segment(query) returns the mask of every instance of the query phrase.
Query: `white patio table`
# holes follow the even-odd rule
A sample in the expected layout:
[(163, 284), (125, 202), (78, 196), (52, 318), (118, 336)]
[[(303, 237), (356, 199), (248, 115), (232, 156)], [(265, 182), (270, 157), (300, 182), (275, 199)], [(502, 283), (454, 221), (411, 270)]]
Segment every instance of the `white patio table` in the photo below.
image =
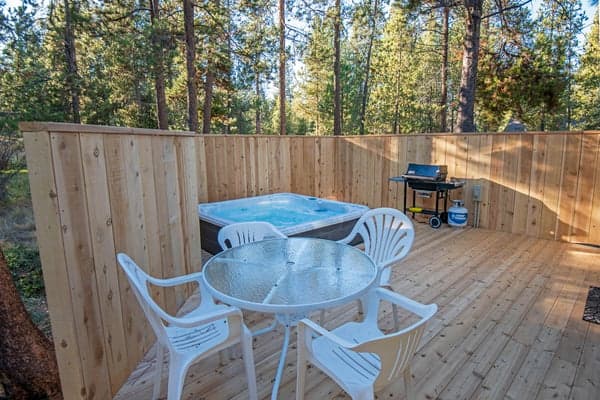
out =
[(368, 255), (351, 246), (328, 240), (313, 238), (289, 238), (268, 240), (250, 243), (229, 249), (214, 256), (204, 265), (203, 278), (212, 295), (225, 303), (244, 309), (274, 314), (277, 321), (284, 326), (284, 340), (271, 398), (276, 399), (283, 371), (292, 326), (311, 312), (347, 303), (365, 295), (369, 289), (377, 284), (377, 267)]

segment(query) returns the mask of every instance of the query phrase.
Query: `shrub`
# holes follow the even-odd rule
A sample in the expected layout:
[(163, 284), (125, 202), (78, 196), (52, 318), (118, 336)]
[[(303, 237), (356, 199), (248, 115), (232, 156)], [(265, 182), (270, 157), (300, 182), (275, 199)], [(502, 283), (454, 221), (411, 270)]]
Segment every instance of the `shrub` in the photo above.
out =
[(44, 284), (43, 280), (41, 264), (39, 254), (37, 248), (20, 244), (7, 246), (3, 249), (7, 263), (12, 274), (14, 281), (21, 296), (27, 298), (45, 296)]
[(22, 140), (18, 136), (18, 132), (11, 128), (10, 124), (5, 121), (0, 120), (0, 203), (6, 201), (9, 192), (8, 189), (8, 185), (12, 178), (25, 165)]

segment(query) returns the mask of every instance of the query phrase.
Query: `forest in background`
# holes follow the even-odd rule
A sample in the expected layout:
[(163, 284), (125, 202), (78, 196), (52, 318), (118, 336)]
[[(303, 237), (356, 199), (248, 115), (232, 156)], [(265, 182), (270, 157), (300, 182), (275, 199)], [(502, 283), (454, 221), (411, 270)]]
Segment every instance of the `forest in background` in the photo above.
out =
[[(511, 119), (519, 120), (530, 130), (599, 129), (600, 125), (600, 34), (598, 16), (586, 23), (581, 0), (553, 0), (541, 2), (535, 16), (530, 12), (531, 0), (343, 0), (207, 0), (202, 2), (161, 0), (132, 1), (23, 0), (18, 7), (6, 7), (6, 0), (0, 0), (0, 128), (5, 135), (16, 131), (17, 120), (36, 120), (171, 129), (188, 129), (201, 133), (252, 134), (346, 135), (427, 132), (501, 131)], [(585, 36), (580, 35), (585, 24), (593, 24)]]

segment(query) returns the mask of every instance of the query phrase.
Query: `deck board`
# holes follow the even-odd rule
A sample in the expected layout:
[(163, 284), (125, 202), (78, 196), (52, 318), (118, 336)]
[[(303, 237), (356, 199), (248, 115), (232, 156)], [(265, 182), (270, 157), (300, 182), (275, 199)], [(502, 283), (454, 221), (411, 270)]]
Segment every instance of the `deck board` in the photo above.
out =
[[(412, 365), (415, 391), (418, 399), (538, 399), (552, 398), (567, 399), (600, 398), (600, 326), (581, 320), (589, 285), (600, 285), (600, 248), (530, 238), (519, 235), (475, 229), (452, 229), (445, 226), (437, 231), (417, 222), (415, 244), (406, 260), (392, 271), (392, 283), (395, 290), (421, 302), (436, 302), (440, 309), (428, 326)], [(247, 399), (245, 374), (240, 349), (235, 349), (222, 365), (217, 355), (193, 365), (187, 376), (184, 399)], [(278, 330), (253, 339), (259, 399), (269, 398), (282, 340), (282, 330)], [(131, 400), (150, 398), (155, 360), (151, 349), (115, 398)], [(306, 399), (348, 399), (341, 388), (314, 367), (307, 370)], [(279, 397), (288, 400), (295, 397), (296, 354), (295, 335), (292, 335)], [(326, 326), (330, 328), (357, 317), (356, 302), (326, 312)], [(272, 319), (267, 314), (245, 312), (245, 321), (252, 329), (267, 325)], [(398, 381), (377, 394), (377, 398), (404, 399), (403, 383)], [(389, 327), (393, 324), (389, 309), (385, 308), (381, 315), (382, 326)], [(166, 367), (163, 371), (163, 394), (167, 379)]]

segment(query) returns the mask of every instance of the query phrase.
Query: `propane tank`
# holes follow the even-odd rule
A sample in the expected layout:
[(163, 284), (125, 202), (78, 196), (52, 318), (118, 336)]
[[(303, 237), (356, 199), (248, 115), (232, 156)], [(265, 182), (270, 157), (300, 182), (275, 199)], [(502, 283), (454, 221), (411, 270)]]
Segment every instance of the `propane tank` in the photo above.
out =
[(462, 200), (452, 200), (453, 204), (448, 210), (448, 225), (456, 227), (463, 227), (467, 225), (468, 217), (468, 210), (463, 206), (464, 204)]

